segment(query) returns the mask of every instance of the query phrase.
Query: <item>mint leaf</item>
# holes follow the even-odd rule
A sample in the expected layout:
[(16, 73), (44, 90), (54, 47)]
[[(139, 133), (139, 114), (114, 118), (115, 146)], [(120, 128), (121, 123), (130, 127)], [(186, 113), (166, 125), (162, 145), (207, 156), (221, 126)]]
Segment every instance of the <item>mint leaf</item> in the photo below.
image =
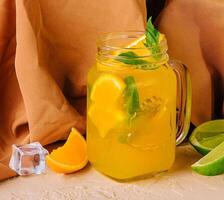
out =
[[(114, 59), (130, 66), (131, 67), (133, 66), (134, 68), (146, 70), (151, 70), (159, 68), (159, 67), (160, 66), (155, 63), (148, 62), (148, 61), (143, 59), (135, 53), (132, 51), (126, 51), (128, 52), (121, 53)], [(161, 50), (159, 44), (159, 40), (160, 32), (156, 29), (152, 23), (151, 18), (149, 18), (146, 29), (145, 33), (146, 37), (144, 45), (151, 51), (152, 57), (158, 60), (161, 58)]]
[(130, 118), (138, 112), (140, 108), (139, 98), (139, 94), (137, 88), (134, 77), (133, 76), (129, 76), (124, 79), (124, 80), (126, 84), (125, 98), (126, 106), (127, 111), (130, 116)]
[(151, 19), (153, 18), (150, 17), (147, 23), (145, 34), (146, 36), (146, 41), (145, 45), (146, 47), (150, 47), (156, 45), (158, 45), (159, 41), (159, 37), (160, 33), (159, 32), (154, 26), (152, 23)]
[(127, 52), (122, 53), (118, 55), (115, 59), (116, 60), (125, 63), (123, 64), (127, 64), (131, 66), (132, 66), (132, 68), (140, 69), (145, 70), (150, 70), (157, 69), (159, 66), (155, 64), (148, 64), (150, 63), (145, 60), (141, 59), (139, 59), (139, 56), (135, 53), (131, 51), (127, 51)]
[(133, 135), (133, 133), (131, 130), (131, 121), (136, 117), (137, 113), (140, 109), (140, 106), (139, 95), (135, 80), (133, 76), (127, 76), (124, 80), (126, 84), (125, 97), (124, 95), (125, 101), (125, 107), (127, 111), (128, 115), (128, 119), (127, 117), (128, 123), (128, 128), (122, 132), (118, 138), (118, 141), (123, 144), (129, 143)]
[(159, 60), (161, 56), (160, 53), (161, 51), (159, 45), (159, 38), (160, 32), (156, 29), (152, 23), (152, 18), (150, 17), (147, 23), (145, 34), (146, 36), (146, 43), (144, 43), (145, 46), (152, 49), (151, 50), (151, 51), (154, 58), (158, 60), (158, 58)]
[(115, 59), (116, 60), (125, 63), (123, 64), (134, 65), (145, 65), (149, 63), (145, 60), (141, 59), (139, 59), (139, 56), (135, 53), (131, 51), (127, 51), (129, 52), (125, 52), (118, 55)]

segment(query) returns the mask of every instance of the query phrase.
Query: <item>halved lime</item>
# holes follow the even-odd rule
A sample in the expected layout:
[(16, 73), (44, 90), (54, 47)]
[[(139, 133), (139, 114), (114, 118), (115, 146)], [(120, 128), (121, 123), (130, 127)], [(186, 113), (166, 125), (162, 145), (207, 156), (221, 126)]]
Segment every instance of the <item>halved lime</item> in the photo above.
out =
[(214, 120), (212, 121), (211, 121), (204, 123), (196, 128), (191, 135), (189, 139), (191, 141), (190, 142), (197, 151), (202, 154), (205, 155), (208, 153), (217, 146), (224, 141), (224, 120)]
[(202, 175), (211, 176), (219, 175), (220, 174), (224, 173), (224, 142), (223, 142), (220, 144), (209, 153), (191, 166), (193, 170)]

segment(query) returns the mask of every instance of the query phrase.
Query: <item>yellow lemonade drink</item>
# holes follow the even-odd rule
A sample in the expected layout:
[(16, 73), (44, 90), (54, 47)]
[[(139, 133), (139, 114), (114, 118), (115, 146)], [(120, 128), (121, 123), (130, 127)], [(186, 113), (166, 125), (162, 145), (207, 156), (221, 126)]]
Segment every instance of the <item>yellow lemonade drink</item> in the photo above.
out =
[[(168, 170), (172, 166), (175, 157), (176, 121), (176, 98), (177, 82), (175, 73), (168, 63), (168, 59), (166, 43), (165, 37), (160, 35), (158, 49), (145, 47), (146, 38), (137, 34), (134, 38), (132, 33), (125, 36), (120, 33), (117, 35), (109, 35), (110, 41), (109, 43), (108, 35), (99, 48), (96, 64), (91, 69), (88, 74), (87, 117), (87, 143), (89, 160), (96, 169), (105, 174), (116, 179), (124, 180)], [(110, 42), (116, 44), (116, 48), (110, 44)], [(126, 38), (131, 38), (131, 42)], [(127, 42), (123, 42), (124, 38)]]
[[(155, 70), (144, 71), (139, 69), (134, 70), (124, 69), (124, 71), (113, 71), (97, 68), (97, 63), (95, 67), (89, 74), (89, 80), (97, 80), (94, 82), (89, 81), (89, 87), (97, 83), (101, 78), (101, 85), (95, 86), (95, 92), (102, 101), (98, 103), (91, 100), (91, 94), (89, 94), (88, 101), (88, 133), (87, 138), (89, 160), (98, 170), (108, 175), (117, 179), (126, 179), (146, 174), (160, 172), (169, 169), (172, 165), (174, 161), (175, 151), (176, 125), (176, 78), (172, 69), (164, 65)], [(138, 92), (139, 98), (140, 111), (131, 118), (126, 110), (126, 104), (124, 101), (125, 79), (134, 80)], [(111, 86), (106, 82), (110, 82), (117, 86)], [(117, 92), (110, 88), (117, 87)], [(89, 93), (94, 92), (91, 88)]]

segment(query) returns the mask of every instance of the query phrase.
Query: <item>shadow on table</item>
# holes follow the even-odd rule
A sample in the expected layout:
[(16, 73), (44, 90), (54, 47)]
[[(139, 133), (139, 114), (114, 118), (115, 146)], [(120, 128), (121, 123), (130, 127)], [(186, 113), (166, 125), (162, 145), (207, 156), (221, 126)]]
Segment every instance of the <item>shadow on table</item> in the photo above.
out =
[(182, 145), (177, 147), (176, 152), (176, 157), (174, 165), (169, 171), (170, 173), (174, 173), (182, 171), (191, 171), (191, 165), (197, 161), (202, 157), (199, 153), (194, 150), (192, 146), (186, 143)]

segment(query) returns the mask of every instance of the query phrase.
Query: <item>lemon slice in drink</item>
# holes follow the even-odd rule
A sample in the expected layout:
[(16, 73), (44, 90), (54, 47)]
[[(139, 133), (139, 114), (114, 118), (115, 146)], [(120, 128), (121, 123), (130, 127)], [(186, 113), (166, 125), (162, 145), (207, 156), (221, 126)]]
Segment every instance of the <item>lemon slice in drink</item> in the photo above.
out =
[(90, 99), (98, 104), (101, 104), (102, 107), (105, 107), (109, 105), (107, 104), (114, 104), (121, 95), (123, 92), (126, 86), (124, 81), (118, 77), (112, 74), (103, 74), (97, 79), (93, 85), (90, 96)]
[[(138, 56), (147, 56), (146, 60), (150, 62), (150, 61), (152, 62), (156, 60), (154, 58), (150, 56), (152, 53), (150, 47), (148, 48), (145, 46), (146, 42), (146, 36), (145, 34), (135, 40), (128, 45), (124, 47), (126, 48), (130, 48), (130, 50), (134, 50), (134, 52), (136, 52)], [(165, 39), (165, 35), (160, 33), (159, 38), (159, 44)], [(123, 52), (118, 51), (113, 55), (120, 55), (118, 54)]]
[(101, 137), (105, 137), (111, 129), (115, 127), (118, 123), (125, 119), (125, 112), (120, 108), (119, 101), (120, 97), (121, 98), (126, 86), (124, 81), (118, 77), (112, 74), (103, 74), (97, 79), (93, 85), (90, 95), (91, 104), (88, 110), (88, 115), (93, 124), (98, 128), (99, 133)]
[(191, 166), (194, 171), (202, 175), (211, 176), (219, 175), (220, 174), (224, 173), (224, 142), (223, 142), (220, 144), (209, 153), (197, 162)]
[[(131, 43), (124, 48), (146, 48), (144, 44), (146, 43), (146, 36), (145, 34), (135, 40)], [(160, 43), (165, 39), (165, 35), (160, 33), (159, 38), (159, 43)]]
[(122, 122), (125, 118), (125, 113), (120, 110), (114, 106), (115, 107), (110, 107), (109, 109), (99, 106), (96, 104), (92, 104), (89, 109), (88, 114), (93, 124), (98, 128), (99, 134), (102, 138), (106, 137), (110, 130), (111, 130), (119, 124), (119, 122)]
[(215, 121), (211, 121), (204, 123), (196, 128), (191, 135), (189, 139), (191, 141), (190, 142), (197, 151), (202, 154), (205, 155), (208, 153), (218, 145), (224, 141), (224, 120), (213, 120)]
[[(143, 57), (146, 56), (146, 58), (142, 59), (148, 62), (156, 62), (157, 60), (156, 61), (153, 55), (152, 50), (149, 46), (148, 48), (145, 46), (146, 42), (146, 36), (145, 34), (135, 40), (124, 48), (130, 48), (130, 50), (133, 50), (139, 57)], [(159, 40), (158, 42), (159, 44), (165, 39), (165, 35), (160, 33), (159, 36)], [(119, 51), (117, 54), (117, 56), (119, 52), (120, 53)]]

